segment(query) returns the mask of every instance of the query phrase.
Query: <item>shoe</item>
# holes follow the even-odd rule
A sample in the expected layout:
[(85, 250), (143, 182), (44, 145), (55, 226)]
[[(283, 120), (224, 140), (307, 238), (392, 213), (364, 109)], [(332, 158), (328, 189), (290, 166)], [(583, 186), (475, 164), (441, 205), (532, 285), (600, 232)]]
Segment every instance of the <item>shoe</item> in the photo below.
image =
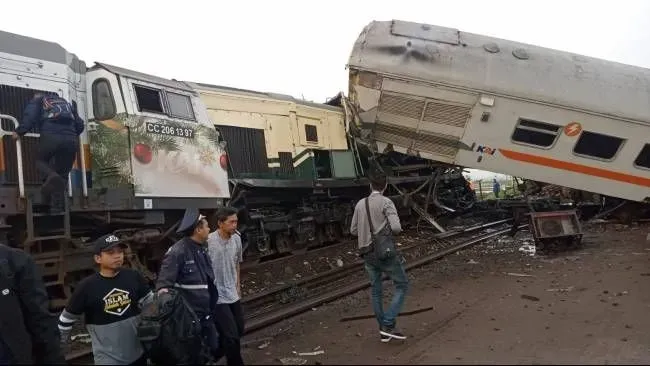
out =
[(380, 334), (380, 339), (382, 343), (386, 343), (390, 341), (391, 339), (391, 337), (389, 336), (383, 335), (385, 334)]
[(380, 329), (380, 335), (401, 340), (405, 340), (407, 337), (402, 334), (396, 327), (390, 327), (382, 326)]

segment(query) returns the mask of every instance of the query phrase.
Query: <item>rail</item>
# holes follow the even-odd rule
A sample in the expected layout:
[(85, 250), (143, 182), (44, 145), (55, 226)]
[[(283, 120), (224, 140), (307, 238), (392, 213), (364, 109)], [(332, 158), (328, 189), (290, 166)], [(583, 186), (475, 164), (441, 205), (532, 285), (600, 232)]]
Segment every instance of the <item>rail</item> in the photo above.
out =
[[(21, 139), (17, 139), (16, 142), (17, 167), (18, 173), (18, 177), (19, 195), (21, 199), (25, 199), (25, 188), (23, 164), (22, 143)], [(80, 154), (80, 158), (82, 177), (82, 188), (84, 197), (88, 197), (88, 189), (86, 177), (86, 165), (85, 156), (81, 139), (79, 139), (78, 153)], [(17, 119), (10, 115), (0, 114), (0, 119), (6, 119), (12, 122), (16, 130), (19, 126), (19, 123)], [(71, 199), (73, 196), (71, 176), (68, 174), (68, 194)], [(24, 136), (40, 138), (40, 133), (26, 133)], [(6, 134), (10, 131), (3, 130)]]

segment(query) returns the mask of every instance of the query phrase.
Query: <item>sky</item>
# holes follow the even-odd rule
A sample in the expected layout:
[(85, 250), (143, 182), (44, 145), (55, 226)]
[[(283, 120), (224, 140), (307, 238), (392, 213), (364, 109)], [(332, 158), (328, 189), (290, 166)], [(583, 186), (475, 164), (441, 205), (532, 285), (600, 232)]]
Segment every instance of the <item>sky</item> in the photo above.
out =
[(316, 102), (322, 102), (347, 88), (346, 66), (353, 44), (365, 25), (371, 21), (397, 19), (457, 28), (461, 31), (481, 34), (585, 55), (650, 68), (650, 0), (589, 1), (577, 0), (515, 1), (505, 0), (479, 1), (401, 0), (397, 1), (335, 0), (322, 1), (294, 0), (222, 1), (188, 0), (181, 1), (115, 0), (108, 2), (32, 0), (28, 2), (3, 1), (1, 30), (56, 42), (85, 61), (88, 67), (97, 61), (169, 78), (286, 94)]

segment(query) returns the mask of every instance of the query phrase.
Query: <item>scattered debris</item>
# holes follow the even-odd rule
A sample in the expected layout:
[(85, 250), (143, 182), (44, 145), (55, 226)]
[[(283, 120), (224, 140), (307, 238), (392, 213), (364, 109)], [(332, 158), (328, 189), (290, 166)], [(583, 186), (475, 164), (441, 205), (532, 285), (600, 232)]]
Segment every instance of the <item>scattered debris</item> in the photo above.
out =
[(324, 350), (317, 350), (319, 351), (307, 352), (301, 352), (299, 353), (295, 351), (293, 351), (293, 353), (298, 355), (299, 356), (314, 356), (322, 354), (326, 353), (325, 352)]
[(480, 263), (476, 261), (472, 259), (471, 258), (468, 262), (468, 264), (477, 264)]
[(506, 273), (508, 276), (521, 277), (534, 277), (533, 275), (527, 274), (515, 273), (510, 272)]
[(566, 288), (554, 288), (548, 289), (545, 291), (552, 292), (569, 292), (573, 290), (574, 288), (574, 286), (570, 286)]
[(265, 342), (258, 346), (257, 348), (261, 350), (266, 348), (270, 345), (270, 341), (265, 341)]
[(73, 341), (77, 340), (82, 343), (91, 343), (92, 340), (91, 339), (89, 334), (85, 333), (80, 333), (82, 334), (79, 334), (71, 336), (71, 341)]
[(307, 360), (303, 358), (295, 357), (287, 357), (278, 359), (283, 365), (303, 365), (307, 363)]
[(336, 265), (339, 267), (343, 267), (344, 265), (343, 259), (342, 261), (340, 258), (336, 260)]
[(537, 302), (538, 301), (540, 301), (540, 298), (534, 296), (526, 295), (521, 295), (521, 298), (524, 299)]

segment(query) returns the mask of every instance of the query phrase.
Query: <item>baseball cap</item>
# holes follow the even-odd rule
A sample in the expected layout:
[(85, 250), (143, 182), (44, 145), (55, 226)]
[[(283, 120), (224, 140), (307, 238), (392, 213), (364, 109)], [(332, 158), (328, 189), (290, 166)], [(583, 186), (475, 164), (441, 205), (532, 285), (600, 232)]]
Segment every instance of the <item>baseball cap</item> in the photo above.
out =
[(105, 251), (119, 245), (121, 247), (125, 249), (129, 246), (113, 234), (107, 234), (95, 240), (93, 247), (94, 249), (94, 254), (99, 255), (103, 251)]

